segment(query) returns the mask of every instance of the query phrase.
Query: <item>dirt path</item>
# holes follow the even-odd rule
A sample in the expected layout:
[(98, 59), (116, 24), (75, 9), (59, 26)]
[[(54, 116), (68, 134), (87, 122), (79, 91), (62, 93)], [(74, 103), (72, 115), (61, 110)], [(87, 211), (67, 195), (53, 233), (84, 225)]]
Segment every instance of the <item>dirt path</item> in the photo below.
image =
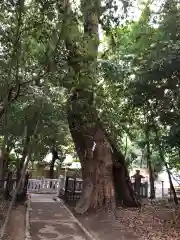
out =
[(63, 206), (60, 202), (56, 202), (52, 200), (52, 196), (50, 195), (44, 195), (40, 194), (42, 195), (31, 195), (31, 206), (32, 210), (30, 218), (30, 228), (32, 239), (33, 240), (69, 240), (89, 240), (89, 239), (77, 224), (76, 222), (66, 209)]

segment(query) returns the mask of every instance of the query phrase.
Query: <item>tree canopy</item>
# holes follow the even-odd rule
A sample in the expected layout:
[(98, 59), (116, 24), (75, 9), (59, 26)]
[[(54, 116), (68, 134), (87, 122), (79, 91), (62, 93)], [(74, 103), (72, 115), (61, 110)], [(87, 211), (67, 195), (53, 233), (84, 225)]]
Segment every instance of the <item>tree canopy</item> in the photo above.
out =
[[(150, 0), (140, 4), (135, 1), (103, 1), (97, 0), (73, 2), (68, 1), (35, 1), (13, 0), (0, 3), (0, 117), (1, 169), (12, 167), (21, 168), (28, 154), (31, 161), (41, 161), (48, 151), (54, 149), (58, 152), (62, 151), (62, 146), (77, 149), (72, 140), (67, 119), (67, 100), (74, 89), (84, 89), (83, 105), (78, 105), (77, 112), (83, 111), (89, 102), (85, 105), (88, 92), (93, 92), (91, 99), (94, 103), (93, 108), (89, 108), (89, 118), (96, 107), (97, 114), (118, 150), (124, 154), (127, 166), (146, 166), (153, 169), (153, 173), (159, 173), (165, 166), (169, 171), (174, 168), (179, 169), (180, 144), (180, 129), (179, 125), (180, 113), (180, 56), (180, 6), (178, 0), (163, 0), (160, 7), (155, 11)], [(131, 11), (140, 8), (141, 12), (139, 18), (135, 21), (131, 15)], [(2, 169), (0, 175), (1, 179), (3, 175)]]

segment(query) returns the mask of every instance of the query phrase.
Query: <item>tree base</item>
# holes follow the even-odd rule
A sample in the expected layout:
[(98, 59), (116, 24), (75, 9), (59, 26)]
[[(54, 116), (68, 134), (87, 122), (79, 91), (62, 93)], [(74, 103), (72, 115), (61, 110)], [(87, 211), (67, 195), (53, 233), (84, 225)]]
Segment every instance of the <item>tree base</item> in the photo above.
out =
[(91, 196), (93, 192), (93, 184), (87, 179), (86, 178), (83, 182), (84, 185), (80, 200), (78, 202), (74, 210), (75, 210), (75, 212), (79, 214), (83, 214), (88, 211), (88, 210), (90, 206), (90, 202)]
[(108, 209), (115, 214), (117, 202), (125, 206), (132, 207), (136, 207), (139, 205), (131, 185), (129, 176), (124, 157), (121, 152), (118, 151), (110, 139), (97, 116), (97, 112), (93, 107), (91, 99), (85, 99), (89, 95), (84, 91), (77, 90), (73, 92), (73, 94), (69, 100), (68, 121), (71, 134), (81, 163), (83, 182), (83, 189), (81, 197), (75, 209), (76, 213), (83, 214), (88, 211), (103, 209)]

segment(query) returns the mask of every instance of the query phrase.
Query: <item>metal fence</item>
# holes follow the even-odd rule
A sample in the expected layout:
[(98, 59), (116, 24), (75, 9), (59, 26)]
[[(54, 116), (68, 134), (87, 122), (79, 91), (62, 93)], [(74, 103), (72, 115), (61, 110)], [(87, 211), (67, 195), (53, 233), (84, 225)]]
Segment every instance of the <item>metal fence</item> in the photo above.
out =
[[(53, 193), (51, 194), (57, 193), (58, 196), (67, 200), (75, 200), (79, 199), (83, 186), (83, 181), (81, 178), (77, 178), (69, 177), (65, 178), (65, 177), (61, 175), (59, 179), (45, 179), (47, 178), (39, 179), (29, 179), (28, 188), (28, 192), (33, 193)], [(155, 183), (155, 193), (156, 199), (169, 198), (171, 196), (169, 188), (165, 188), (164, 186), (164, 182), (162, 181), (163, 182)], [(140, 197), (142, 198), (146, 198), (150, 196), (150, 187), (147, 181), (142, 181), (140, 188)], [(134, 184), (132, 181), (132, 185)]]
[[(71, 201), (78, 200), (80, 197), (82, 191), (83, 185), (83, 180), (79, 178), (66, 177), (66, 179), (64, 187), (61, 189), (60, 190), (58, 196), (62, 198), (66, 201)], [(140, 197), (143, 198), (147, 198), (148, 196), (148, 184), (149, 183), (145, 182), (141, 184), (140, 189)]]
[[(147, 198), (148, 196), (148, 182), (143, 182), (145, 183), (141, 183), (140, 186), (139, 193), (140, 191), (140, 196), (138, 197), (143, 198)], [(133, 188), (135, 191), (135, 186), (134, 185), (136, 184), (132, 183)]]
[(66, 201), (71, 201), (78, 200), (80, 197), (83, 187), (83, 180), (79, 178), (66, 177), (65, 185), (64, 188), (60, 189), (60, 190), (58, 195)]

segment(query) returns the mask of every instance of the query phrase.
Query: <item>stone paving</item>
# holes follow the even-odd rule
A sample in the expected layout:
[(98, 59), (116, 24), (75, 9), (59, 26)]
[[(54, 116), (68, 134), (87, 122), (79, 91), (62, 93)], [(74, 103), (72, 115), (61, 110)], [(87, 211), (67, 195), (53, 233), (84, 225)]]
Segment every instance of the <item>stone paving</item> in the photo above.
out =
[(31, 203), (30, 226), (30, 231), (32, 240), (89, 240), (89, 238), (79, 226), (75, 220), (66, 209), (61, 202), (57, 202), (52, 199), (54, 197), (51, 195), (39, 194), (31, 194)]

